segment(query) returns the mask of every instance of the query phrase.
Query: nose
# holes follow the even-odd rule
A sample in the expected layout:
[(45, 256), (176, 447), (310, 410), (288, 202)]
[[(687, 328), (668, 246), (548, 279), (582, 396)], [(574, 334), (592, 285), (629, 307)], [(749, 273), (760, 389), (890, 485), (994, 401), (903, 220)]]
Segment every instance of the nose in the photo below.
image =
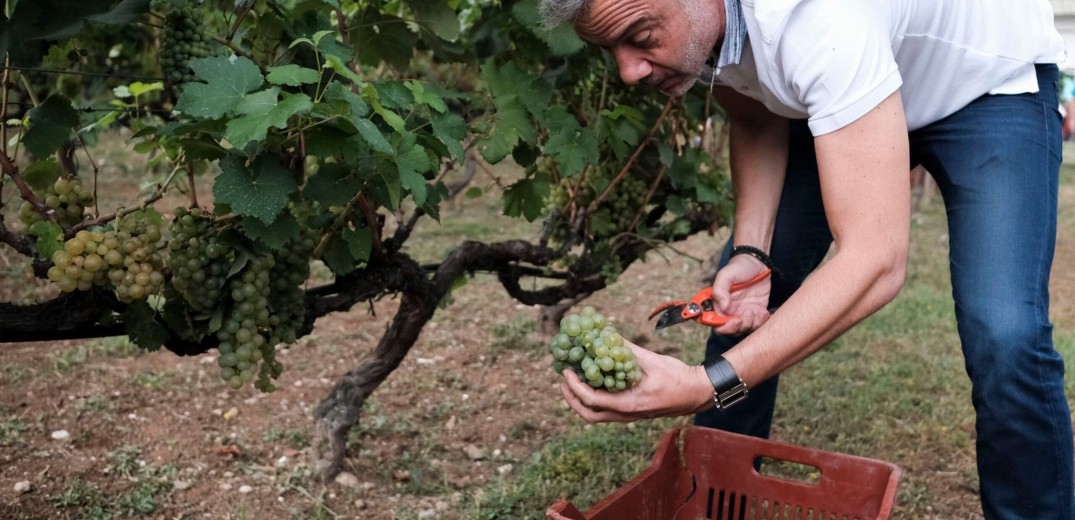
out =
[(651, 64), (633, 49), (622, 46), (618, 46), (613, 51), (614, 57), (619, 67), (621, 78), (626, 84), (635, 84), (647, 77), (652, 73), (652, 68)]

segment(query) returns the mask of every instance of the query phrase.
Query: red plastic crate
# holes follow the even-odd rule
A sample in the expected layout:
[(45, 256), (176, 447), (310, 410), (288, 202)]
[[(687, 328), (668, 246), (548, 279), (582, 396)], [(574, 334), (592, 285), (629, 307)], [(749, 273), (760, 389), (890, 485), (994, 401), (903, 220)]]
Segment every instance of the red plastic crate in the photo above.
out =
[[(547, 518), (553, 520), (667, 520), (703, 519), (726, 520), (883, 520), (889, 518), (901, 469), (884, 461), (812, 449), (700, 427), (669, 430), (661, 439), (650, 467), (584, 513), (562, 499), (547, 510)], [(816, 467), (817, 478), (807, 482), (760, 474), (754, 469), (753, 462), (758, 457)]]

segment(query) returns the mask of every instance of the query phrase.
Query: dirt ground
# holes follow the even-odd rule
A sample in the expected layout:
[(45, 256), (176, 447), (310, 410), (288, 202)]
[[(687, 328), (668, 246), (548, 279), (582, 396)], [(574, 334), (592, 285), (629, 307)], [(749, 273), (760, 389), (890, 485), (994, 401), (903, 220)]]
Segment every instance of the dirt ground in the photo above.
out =
[[(0, 344), (0, 519), (121, 518), (149, 510), (148, 518), (187, 519), (350, 518), (376, 520), (403, 518), (462, 519), (477, 490), (496, 477), (517, 470), (545, 443), (580, 423), (561, 401), (544, 349), (545, 336), (526, 326), (538, 318), (537, 309), (513, 303), (491, 276), (479, 275), (456, 293), (456, 303), (439, 312), (398, 370), (376, 391), (351, 439), (347, 474), (325, 485), (312, 478), (307, 448), (312, 435), (312, 411), (340, 376), (372, 349), (398, 304), (390, 298), (376, 303), (375, 312), (363, 306), (319, 320), (314, 333), (280, 355), (286, 369), (273, 394), (262, 394), (249, 387), (234, 392), (216, 376), (216, 357), (179, 358), (168, 352), (142, 353), (118, 339), (45, 343)], [(659, 351), (675, 348), (649, 332), (644, 320), (649, 304), (679, 298), (696, 290), (701, 267), (687, 259), (674, 256), (634, 265), (615, 286), (587, 301), (633, 338)], [(1054, 272), (1054, 294), (1075, 295), (1075, 236), (1061, 235)], [(720, 241), (719, 237), (700, 236), (676, 247), (705, 258)], [(1075, 317), (1071, 299), (1054, 300), (1056, 313)], [(1061, 195), (1065, 204), (1075, 203), (1070, 183)], [(29, 490), (15, 487), (28, 481)]]

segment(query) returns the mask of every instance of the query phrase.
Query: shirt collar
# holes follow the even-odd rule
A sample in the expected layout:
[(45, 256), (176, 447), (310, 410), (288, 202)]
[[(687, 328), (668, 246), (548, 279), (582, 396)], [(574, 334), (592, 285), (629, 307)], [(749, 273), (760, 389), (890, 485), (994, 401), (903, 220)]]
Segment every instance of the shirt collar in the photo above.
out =
[(740, 0), (724, 0), (726, 21), (723, 42), (719, 50), (715, 52), (705, 65), (698, 79), (703, 83), (711, 85), (722, 68), (729, 65), (740, 65), (743, 49), (747, 35), (746, 24), (742, 12)]
[(716, 64), (718, 70), (727, 65), (736, 65), (740, 63), (745, 39), (747, 34), (745, 20), (742, 14), (740, 0), (725, 0), (726, 28), (723, 43), (720, 50)]

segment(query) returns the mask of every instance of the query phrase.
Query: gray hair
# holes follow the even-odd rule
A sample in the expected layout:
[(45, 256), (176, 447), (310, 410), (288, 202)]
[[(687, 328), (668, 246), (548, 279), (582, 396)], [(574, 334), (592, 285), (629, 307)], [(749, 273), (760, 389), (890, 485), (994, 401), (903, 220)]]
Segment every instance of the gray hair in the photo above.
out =
[(542, 26), (546, 29), (552, 29), (565, 24), (570, 24), (575, 22), (579, 18), (585, 14), (589, 6), (589, 0), (539, 0), (539, 10), (542, 20)]

